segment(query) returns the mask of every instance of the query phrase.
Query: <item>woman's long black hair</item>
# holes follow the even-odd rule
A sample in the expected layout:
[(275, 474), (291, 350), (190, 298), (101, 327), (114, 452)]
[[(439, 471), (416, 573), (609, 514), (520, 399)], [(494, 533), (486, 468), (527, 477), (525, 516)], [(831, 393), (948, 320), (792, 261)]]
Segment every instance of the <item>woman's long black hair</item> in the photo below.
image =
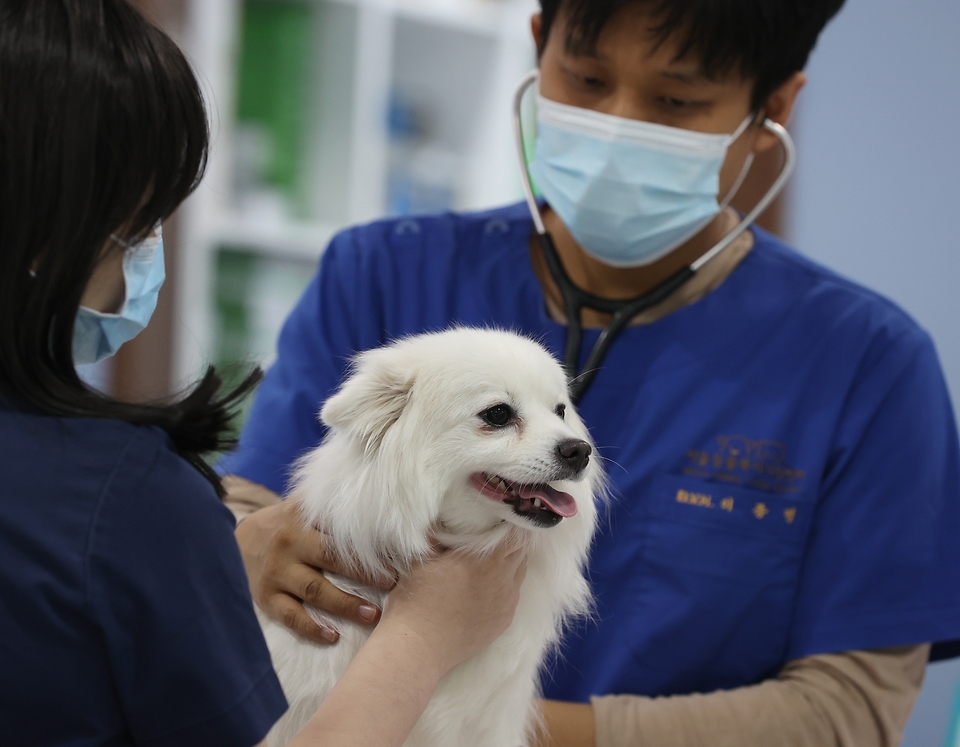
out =
[(125, 0), (0, 0), (0, 397), (55, 416), (114, 418), (137, 424), (158, 426), (168, 433), (177, 451), (202, 472), (222, 495), (219, 480), (202, 455), (232, 445), (226, 435), (237, 403), (256, 384), (260, 372), (254, 372), (234, 391), (222, 395), (220, 377), (212, 370), (180, 401), (160, 404), (121, 403), (87, 387), (78, 377), (72, 357), (73, 328), (81, 297), (109, 236), (122, 227), (128, 237), (145, 237), (191, 193), (202, 177), (207, 160), (209, 133), (203, 97), (191, 68), (176, 45)]

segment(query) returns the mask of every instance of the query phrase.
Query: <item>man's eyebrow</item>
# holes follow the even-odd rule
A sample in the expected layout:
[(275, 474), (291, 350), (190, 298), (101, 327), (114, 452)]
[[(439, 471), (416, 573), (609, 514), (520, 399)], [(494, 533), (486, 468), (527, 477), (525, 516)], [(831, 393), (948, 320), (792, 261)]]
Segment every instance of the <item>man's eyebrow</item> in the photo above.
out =
[(565, 43), (565, 52), (574, 57), (583, 57), (598, 60), (606, 60), (607, 58), (598, 52), (595, 45), (590, 45), (582, 41), (567, 39)]
[(710, 81), (710, 78), (702, 71), (690, 69), (692, 70), (667, 70), (661, 71), (661, 76), (687, 84), (698, 84)]

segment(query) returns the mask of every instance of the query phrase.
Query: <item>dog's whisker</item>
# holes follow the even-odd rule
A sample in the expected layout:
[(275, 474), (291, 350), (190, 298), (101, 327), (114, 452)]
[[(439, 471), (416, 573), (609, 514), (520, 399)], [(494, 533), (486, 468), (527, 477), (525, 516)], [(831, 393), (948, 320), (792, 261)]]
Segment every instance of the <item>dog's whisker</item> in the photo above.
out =
[(603, 445), (595, 444), (596, 448), (600, 450), (623, 449), (623, 446), (617, 445)]
[(577, 381), (585, 376), (592, 374), (599, 370), (599, 367), (591, 369), (586, 369), (570, 379), (570, 384), (576, 383)]
[(625, 473), (629, 472), (623, 465), (616, 461), (611, 458), (603, 456), (598, 454), (597, 457), (601, 462), (612, 464), (620, 468)]

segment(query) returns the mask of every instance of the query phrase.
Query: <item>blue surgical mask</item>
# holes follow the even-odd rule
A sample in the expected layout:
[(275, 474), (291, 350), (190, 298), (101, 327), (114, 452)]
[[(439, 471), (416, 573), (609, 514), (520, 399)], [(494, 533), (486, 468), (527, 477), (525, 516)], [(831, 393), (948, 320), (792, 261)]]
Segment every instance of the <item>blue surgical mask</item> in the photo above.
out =
[(119, 312), (115, 314), (104, 313), (81, 306), (76, 317), (73, 339), (73, 356), (75, 365), (95, 363), (115, 354), (124, 343), (132, 339), (146, 327), (156, 307), (160, 288), (165, 278), (162, 235), (159, 226), (154, 236), (135, 244), (129, 244), (114, 236), (110, 237), (125, 247), (123, 259), (123, 274), (125, 285), (125, 300)]
[(748, 116), (733, 134), (709, 134), (613, 116), (563, 104), (538, 96), (538, 138), (530, 172), (548, 203), (585, 251), (605, 264), (620, 267), (635, 267), (651, 264), (696, 235), (721, 211), (742, 181), (750, 160), (722, 205), (718, 203), (719, 175), (729, 146), (748, 127), (754, 116)]

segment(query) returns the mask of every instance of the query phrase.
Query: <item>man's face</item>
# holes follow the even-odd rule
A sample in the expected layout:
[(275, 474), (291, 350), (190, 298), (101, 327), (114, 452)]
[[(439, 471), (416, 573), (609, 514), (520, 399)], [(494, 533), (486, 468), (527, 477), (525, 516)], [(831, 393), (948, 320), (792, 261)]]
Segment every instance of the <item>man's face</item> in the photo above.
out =
[[(618, 11), (600, 32), (594, 53), (573, 53), (566, 46), (567, 30), (562, 12), (558, 15), (546, 44), (540, 51), (540, 92), (546, 98), (566, 104), (617, 116), (708, 133), (733, 133), (749, 113), (753, 81), (744, 80), (735, 72), (720, 79), (708, 79), (694, 55), (675, 61), (679, 41), (672, 36), (658, 46), (656, 36), (649, 30), (657, 24), (646, 11), (644, 3), (632, 3)], [(730, 148), (721, 173), (721, 197), (732, 186), (754, 144), (759, 127), (751, 127)], [(539, 32), (539, 18), (534, 18), (534, 33)]]

